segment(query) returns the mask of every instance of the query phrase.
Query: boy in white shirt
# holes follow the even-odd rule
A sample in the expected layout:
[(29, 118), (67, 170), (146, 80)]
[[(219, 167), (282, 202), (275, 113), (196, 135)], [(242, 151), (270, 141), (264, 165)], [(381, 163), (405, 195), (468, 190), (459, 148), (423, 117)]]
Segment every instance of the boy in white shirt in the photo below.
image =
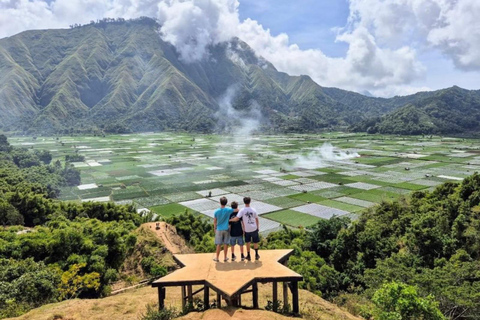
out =
[(260, 242), (259, 235), (259, 221), (257, 212), (254, 208), (250, 207), (251, 197), (244, 197), (243, 201), (245, 205), (238, 213), (236, 217), (230, 219), (230, 222), (234, 222), (238, 221), (242, 218), (245, 234), (245, 239), (247, 250), (247, 255), (246, 259), (249, 261), (251, 260), (250, 251), (251, 242), (254, 242), (255, 258), (257, 260), (261, 259), (258, 253), (258, 243)]

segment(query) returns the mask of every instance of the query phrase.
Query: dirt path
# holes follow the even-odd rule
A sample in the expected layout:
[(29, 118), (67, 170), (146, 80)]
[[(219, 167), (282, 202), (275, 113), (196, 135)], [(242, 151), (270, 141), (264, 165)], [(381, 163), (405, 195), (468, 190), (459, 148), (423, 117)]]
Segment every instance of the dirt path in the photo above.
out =
[[(186, 244), (183, 238), (178, 235), (175, 227), (164, 222), (152, 222), (141, 225), (144, 227), (149, 229), (155, 233), (161, 240), (164, 244), (167, 250), (173, 254), (186, 253), (194, 253)], [(158, 228), (156, 227), (158, 223)]]

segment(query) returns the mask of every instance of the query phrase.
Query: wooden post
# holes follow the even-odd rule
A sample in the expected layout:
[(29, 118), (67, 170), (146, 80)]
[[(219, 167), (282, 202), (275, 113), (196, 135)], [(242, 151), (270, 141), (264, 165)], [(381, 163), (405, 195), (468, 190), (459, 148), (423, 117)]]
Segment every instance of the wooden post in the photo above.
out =
[(158, 291), (159, 305), (159, 310), (160, 310), (164, 309), (165, 291), (166, 291), (164, 287), (158, 287)]
[(218, 291), (217, 294), (217, 308), (221, 308), (221, 303), (222, 297), (220, 293)]
[(254, 309), (258, 309), (259, 308), (258, 297), (258, 286), (256, 281), (254, 281), (252, 285), (252, 293), (253, 307)]
[(278, 306), (278, 285), (277, 281), (273, 281), (272, 285), (273, 291), (272, 295), (273, 309), (274, 312), (277, 312)]
[(205, 310), (209, 309), (210, 305), (209, 298), (209, 288), (206, 284), (204, 287), (204, 308)]
[(285, 282), (283, 282), (283, 304), (285, 309), (288, 305), (288, 290), (287, 283)]
[(187, 286), (188, 294), (188, 300), (190, 304), (193, 304), (192, 286), (193, 285), (189, 285)]
[(298, 281), (293, 281), (292, 284), (291, 288), (292, 292), (292, 310), (294, 314), (299, 314), (299, 302), (298, 285)]
[(181, 287), (182, 304), (182, 311), (185, 310), (186, 302), (186, 287), (187, 286), (183, 285)]

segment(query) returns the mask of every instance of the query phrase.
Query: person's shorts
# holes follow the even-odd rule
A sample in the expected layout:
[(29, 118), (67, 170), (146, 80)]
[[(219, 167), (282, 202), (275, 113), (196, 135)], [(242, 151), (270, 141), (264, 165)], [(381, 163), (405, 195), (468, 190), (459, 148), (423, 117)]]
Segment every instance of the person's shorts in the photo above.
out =
[(230, 236), (229, 234), (229, 230), (216, 230), (215, 235), (215, 245), (228, 245), (229, 243)]
[(245, 235), (245, 242), (247, 243), (251, 242), (255, 243), (259, 243), (260, 242), (258, 230), (257, 230), (253, 232), (246, 232)]
[(230, 245), (233, 246), (237, 244), (241, 246), (245, 245), (244, 244), (244, 240), (243, 236), (230, 236)]

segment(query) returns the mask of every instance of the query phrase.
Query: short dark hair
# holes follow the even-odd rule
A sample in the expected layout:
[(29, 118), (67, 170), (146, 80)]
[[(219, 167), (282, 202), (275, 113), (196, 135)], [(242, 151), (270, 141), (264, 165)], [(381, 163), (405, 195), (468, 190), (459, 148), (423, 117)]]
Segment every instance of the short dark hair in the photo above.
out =
[(228, 203), (228, 201), (226, 197), (221, 197), (220, 200), (220, 204), (224, 206)]
[(244, 197), (243, 200), (244, 204), (250, 204), (251, 200), (251, 198), (249, 197)]
[(231, 208), (233, 209), (237, 209), (238, 207), (238, 203), (235, 201), (234, 200), (231, 204)]

